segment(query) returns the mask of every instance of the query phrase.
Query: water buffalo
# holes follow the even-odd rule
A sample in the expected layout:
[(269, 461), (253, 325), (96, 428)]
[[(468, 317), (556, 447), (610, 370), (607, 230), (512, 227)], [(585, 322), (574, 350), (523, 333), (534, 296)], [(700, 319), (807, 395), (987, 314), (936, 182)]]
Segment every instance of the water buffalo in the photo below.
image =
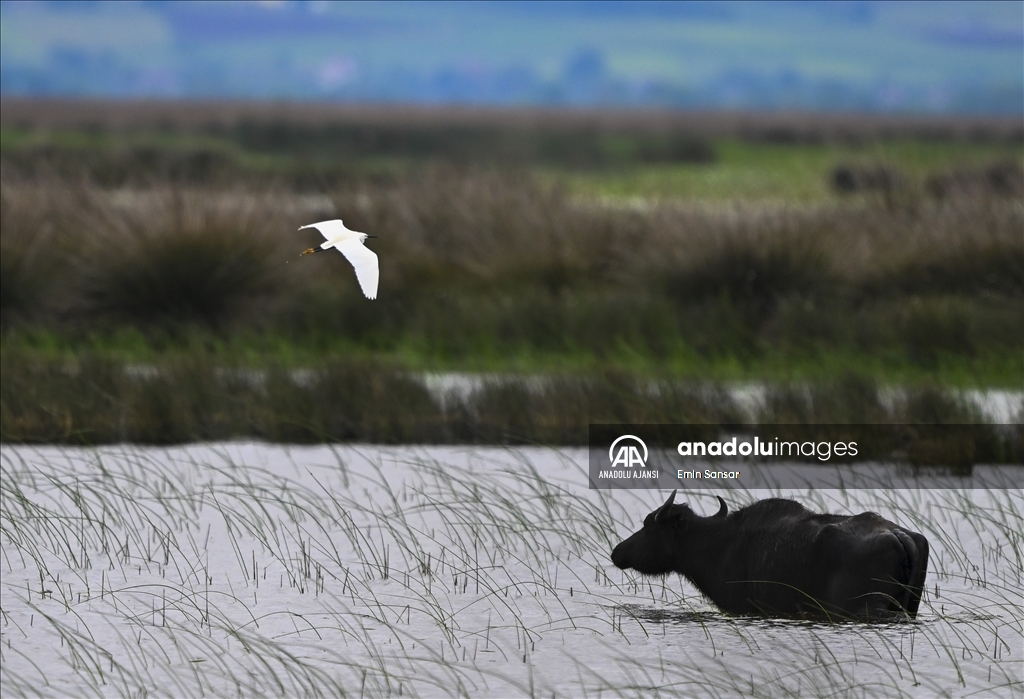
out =
[(674, 504), (675, 490), (664, 504), (645, 518), (643, 528), (615, 547), (610, 558), (619, 569), (632, 569), (649, 576), (680, 572), (717, 606), (728, 614), (828, 620), (853, 619), (868, 621), (914, 618), (917, 613), (926, 576), (928, 545), (926, 538), (870, 512), (851, 516), (813, 513), (795, 501), (783, 499), (764, 499), (730, 514), (722, 497), (717, 515), (699, 517), (688, 505)]

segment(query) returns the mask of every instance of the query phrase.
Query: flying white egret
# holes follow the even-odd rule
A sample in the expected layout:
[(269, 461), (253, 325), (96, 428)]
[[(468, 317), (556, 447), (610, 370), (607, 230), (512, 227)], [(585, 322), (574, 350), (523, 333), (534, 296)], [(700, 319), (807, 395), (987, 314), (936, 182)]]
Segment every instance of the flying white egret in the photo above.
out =
[(363, 293), (369, 299), (376, 299), (379, 276), (378, 260), (376, 254), (363, 245), (365, 239), (378, 237), (347, 229), (339, 218), (299, 227), (298, 231), (308, 228), (316, 228), (326, 239), (319, 248), (311, 248), (304, 251), (302, 255), (317, 253), (332, 247), (341, 252), (352, 265)]

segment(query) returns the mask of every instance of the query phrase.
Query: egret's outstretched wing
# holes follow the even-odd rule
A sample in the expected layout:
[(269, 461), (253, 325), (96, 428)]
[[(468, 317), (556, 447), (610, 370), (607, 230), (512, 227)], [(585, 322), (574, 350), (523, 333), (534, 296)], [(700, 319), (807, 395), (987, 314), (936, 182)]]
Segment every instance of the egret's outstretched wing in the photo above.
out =
[(335, 219), (302, 226), (298, 230), (313, 228), (317, 229), (325, 239), (325, 243), (320, 246), (326, 249), (331, 246), (328, 242), (333, 238), (344, 233), (348, 230), (340, 219)]
[(334, 247), (345, 256), (354, 268), (358, 281), (365, 296), (369, 299), (375, 299), (377, 294), (379, 276), (378, 261), (376, 254), (364, 246), (359, 239), (355, 238), (338, 243)]

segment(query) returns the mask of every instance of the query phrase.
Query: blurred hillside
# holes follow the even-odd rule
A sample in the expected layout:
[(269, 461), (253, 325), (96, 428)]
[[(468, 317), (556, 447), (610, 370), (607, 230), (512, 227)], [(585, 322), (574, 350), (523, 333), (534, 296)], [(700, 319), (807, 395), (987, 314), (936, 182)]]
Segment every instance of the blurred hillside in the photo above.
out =
[(4, 96), (37, 96), (285, 99), (417, 104), (592, 106), (986, 114), (1020, 114), (1024, 108), (1024, 7), (1018, 2), (659, 2), (606, 0), (599, 2), (145, 2), (0, 2), (0, 89)]

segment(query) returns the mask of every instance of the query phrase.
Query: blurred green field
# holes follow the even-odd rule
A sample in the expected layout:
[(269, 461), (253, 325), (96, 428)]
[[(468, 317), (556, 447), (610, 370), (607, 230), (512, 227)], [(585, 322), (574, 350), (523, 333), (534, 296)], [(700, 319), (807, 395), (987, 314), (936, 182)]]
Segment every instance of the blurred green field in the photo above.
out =
[(734, 138), (723, 138), (712, 142), (716, 158), (710, 163), (644, 164), (593, 172), (545, 172), (546, 177), (582, 197), (614, 198), (667, 201), (754, 202), (825, 205), (848, 201), (848, 197), (836, 191), (831, 182), (834, 170), (845, 165), (868, 167), (882, 165), (907, 176), (909, 186), (919, 186), (932, 173), (959, 168), (981, 167), (1014, 157), (1014, 153), (1004, 145), (980, 143), (950, 143), (909, 140), (869, 143), (860, 145), (799, 143), (789, 144), (747, 142)]

